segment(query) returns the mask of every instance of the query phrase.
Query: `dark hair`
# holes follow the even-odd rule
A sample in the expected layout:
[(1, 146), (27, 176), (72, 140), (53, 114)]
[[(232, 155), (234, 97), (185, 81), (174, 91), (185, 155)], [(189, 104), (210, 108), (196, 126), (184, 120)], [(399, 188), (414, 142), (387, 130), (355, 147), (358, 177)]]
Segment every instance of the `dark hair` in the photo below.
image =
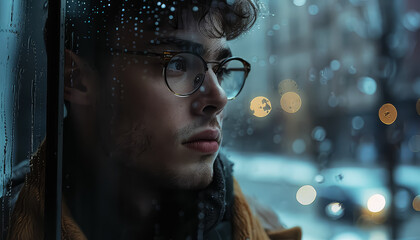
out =
[(98, 67), (97, 58), (99, 54), (108, 43), (109, 27), (114, 26), (134, 18), (141, 24), (140, 28), (154, 31), (160, 28), (156, 26), (168, 25), (175, 29), (183, 28), (179, 24), (182, 17), (186, 11), (190, 11), (198, 24), (199, 31), (211, 38), (219, 38), (224, 37), (228, 40), (234, 39), (251, 28), (257, 18), (258, 7), (254, 0), (122, 0), (118, 1), (94, 0), (73, 0), (67, 2), (65, 47), (73, 51)]

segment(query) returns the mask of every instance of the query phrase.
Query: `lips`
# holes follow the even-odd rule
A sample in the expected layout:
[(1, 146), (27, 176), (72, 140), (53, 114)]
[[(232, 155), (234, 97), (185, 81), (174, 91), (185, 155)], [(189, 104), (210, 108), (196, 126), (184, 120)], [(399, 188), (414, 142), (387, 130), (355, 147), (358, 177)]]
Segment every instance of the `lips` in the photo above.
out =
[(201, 132), (192, 136), (184, 142), (183, 143), (184, 146), (195, 151), (208, 154), (214, 153), (218, 151), (221, 137), (220, 131), (216, 129), (210, 129)]

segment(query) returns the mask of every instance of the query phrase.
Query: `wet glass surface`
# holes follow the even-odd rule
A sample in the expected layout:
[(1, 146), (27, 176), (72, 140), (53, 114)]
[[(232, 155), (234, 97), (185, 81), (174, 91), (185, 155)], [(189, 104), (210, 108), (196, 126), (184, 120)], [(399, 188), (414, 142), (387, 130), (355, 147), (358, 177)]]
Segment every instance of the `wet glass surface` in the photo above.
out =
[(0, 173), (1, 221), (1, 239), (5, 239), (13, 209), (20, 189), (25, 181), (25, 175), (29, 170), (30, 161), (45, 136), (46, 92), (46, 56), (43, 37), (43, 30), (47, 10), (43, 2), (29, 1), (1, 1), (0, 6), (0, 41), (2, 45), (0, 49), (0, 107), (1, 117), (0, 145), (2, 150), (0, 154)]
[[(238, 100), (229, 106), (224, 127), (225, 131), (224, 148), (235, 164), (235, 173), (245, 192), (272, 207), (287, 226), (302, 226), (304, 239), (417, 239), (420, 233), (417, 228), (420, 218), (416, 206), (419, 193), (420, 173), (417, 143), (419, 129), (417, 108), (419, 95), (416, 91), (419, 72), (415, 65), (419, 60), (419, 25), (418, 16), (420, 5), (413, 1), (319, 1), (294, 0), (290, 1), (261, 1), (261, 16), (252, 30), (232, 45), (234, 52), (249, 49), (243, 54), (254, 65), (249, 80)], [(253, 108), (255, 97), (262, 97), (271, 103), (272, 111), (258, 118), (259, 109)]]
[[(233, 188), (229, 162), (223, 156), (233, 162), (233, 177), (237, 179), (253, 210), (260, 204), (270, 210), (264, 213), (288, 227), (301, 226), (304, 240), (342, 240), (417, 239), (419, 235), (420, 212), (420, 83), (419, 60), (420, 4), (414, 0), (394, 1), (365, 0), (320, 0), (258, 1), (258, 18), (254, 25), (245, 13), (254, 13), (249, 1), (221, 1), (155, 0), (151, 1), (67, 0), (65, 15), (64, 77), (63, 168), (63, 229), (62, 234), (79, 234), (91, 239), (213, 239), (216, 235), (230, 240), (229, 233), (235, 232), (232, 220)], [(43, 170), (43, 159), (33, 157), (45, 136), (46, 94), (46, 56), (43, 35), (47, 4), (16, 0), (0, 3), (0, 68), (0, 126), (2, 230), (4, 238), (12, 216), (13, 202), (23, 182), (34, 187), (44, 176), (41, 170), (24, 177), (29, 168)], [(38, 208), (44, 200), (35, 193), (26, 199)], [(11, 180), (16, 169), (22, 170), (19, 180)], [(271, 225), (261, 216), (263, 227)]]

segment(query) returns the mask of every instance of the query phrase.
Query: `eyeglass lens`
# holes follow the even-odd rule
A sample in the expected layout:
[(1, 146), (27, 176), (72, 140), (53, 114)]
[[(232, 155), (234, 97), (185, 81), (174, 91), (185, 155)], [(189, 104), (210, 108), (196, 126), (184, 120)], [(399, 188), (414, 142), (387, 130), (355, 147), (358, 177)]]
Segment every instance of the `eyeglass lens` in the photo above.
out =
[[(196, 91), (204, 81), (206, 73), (206, 64), (199, 56), (189, 53), (180, 53), (171, 58), (166, 67), (165, 75), (168, 86), (173, 92), (179, 95), (189, 95)], [(246, 70), (244, 64), (240, 60), (233, 59), (226, 62), (221, 66), (215, 69), (218, 80), (228, 99), (232, 99), (238, 95), (245, 81)]]

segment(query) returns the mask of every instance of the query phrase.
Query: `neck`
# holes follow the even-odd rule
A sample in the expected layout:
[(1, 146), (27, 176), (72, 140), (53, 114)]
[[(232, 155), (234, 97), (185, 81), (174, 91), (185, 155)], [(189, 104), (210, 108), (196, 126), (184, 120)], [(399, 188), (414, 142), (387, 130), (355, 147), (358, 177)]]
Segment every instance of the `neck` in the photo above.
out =
[[(111, 234), (113, 239), (122, 239), (126, 236), (132, 237), (138, 235), (142, 238), (149, 235), (153, 236), (170, 232), (176, 232), (175, 226), (181, 226), (173, 223), (178, 223), (190, 227), (186, 229), (196, 229), (195, 224), (197, 214), (196, 191), (184, 191), (167, 189), (157, 185), (149, 178), (143, 174), (135, 173), (129, 169), (109, 163), (116, 162), (103, 155), (97, 155), (94, 161), (91, 157), (81, 154), (76, 151), (69, 151), (73, 154), (64, 154), (65, 176), (65, 187), (64, 196), (74, 218), (88, 237), (101, 239), (103, 234)], [(97, 162), (87, 166), (87, 162)], [(155, 228), (156, 223), (161, 229)], [(109, 229), (113, 232), (102, 230)], [(108, 239), (109, 235), (103, 237)]]

